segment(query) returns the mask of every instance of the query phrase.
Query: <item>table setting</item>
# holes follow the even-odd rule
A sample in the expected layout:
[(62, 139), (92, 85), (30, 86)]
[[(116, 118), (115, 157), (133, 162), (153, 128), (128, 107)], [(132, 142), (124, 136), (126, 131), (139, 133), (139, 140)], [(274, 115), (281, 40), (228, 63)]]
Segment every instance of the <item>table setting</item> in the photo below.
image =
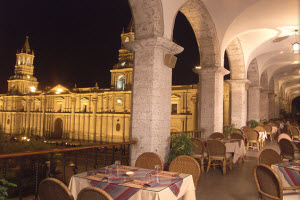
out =
[(172, 199), (178, 199), (182, 197), (185, 199), (195, 199), (195, 189), (192, 176), (187, 174), (182, 174), (175, 172), (161, 171), (160, 166), (156, 165), (154, 170), (140, 168), (120, 165), (119, 161), (116, 161), (116, 164), (93, 170), (72, 176), (70, 181), (69, 188), (75, 199), (82, 188), (86, 187), (96, 187), (102, 189), (112, 196), (113, 199), (120, 200), (124, 200), (128, 199), (132, 200), (139, 199), (161, 199), (165, 198)]
[(291, 187), (300, 186), (300, 163), (299, 161), (296, 161), (292, 162), (286, 162), (275, 164), (274, 163), (271, 167), (276, 173), (279, 177), (282, 183), (282, 186), (285, 187)]

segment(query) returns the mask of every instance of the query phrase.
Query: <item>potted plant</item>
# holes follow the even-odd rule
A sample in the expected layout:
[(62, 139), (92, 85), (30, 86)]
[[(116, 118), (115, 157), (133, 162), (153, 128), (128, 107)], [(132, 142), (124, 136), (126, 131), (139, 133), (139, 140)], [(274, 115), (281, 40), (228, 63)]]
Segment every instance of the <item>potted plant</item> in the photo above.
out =
[(0, 200), (7, 200), (8, 196), (8, 187), (16, 187), (17, 185), (13, 183), (11, 183), (4, 179), (0, 179)]
[(172, 134), (171, 137), (171, 145), (170, 150), (168, 156), (168, 162), (169, 164), (172, 160), (181, 155), (185, 155), (190, 156), (194, 154), (192, 150), (192, 145), (196, 145), (191, 141), (190, 135), (185, 133), (179, 133), (177, 134)]
[(233, 125), (224, 126), (223, 129), (223, 134), (225, 138), (228, 138), (235, 129), (234, 125), (232, 124)]
[(254, 120), (251, 120), (246, 123), (251, 127), (249, 128), (254, 128), (261, 125), (260, 124), (260, 123)]

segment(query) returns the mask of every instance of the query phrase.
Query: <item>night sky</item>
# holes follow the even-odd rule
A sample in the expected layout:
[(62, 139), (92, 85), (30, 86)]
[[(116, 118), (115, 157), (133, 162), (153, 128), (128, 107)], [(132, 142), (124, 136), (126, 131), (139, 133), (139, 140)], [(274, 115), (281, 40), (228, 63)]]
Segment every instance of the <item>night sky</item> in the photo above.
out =
[[(11, 0), (7, 1), (2, 1), (0, 8), (0, 64), (1, 68), (0, 79), (0, 93), (7, 93), (7, 79), (14, 74), (15, 56), (17, 49), (21, 48), (25, 41), (25, 36), (29, 35), (31, 48), (35, 51), (35, 59), (34, 64), (35, 68), (34, 75), (40, 83), (40, 89), (44, 89), (47, 86), (54, 86), (59, 83), (70, 88), (76, 83), (78, 87), (87, 87), (94, 86), (97, 81), (100, 88), (108, 88), (110, 85), (110, 73), (109, 71), (118, 60), (118, 50), (121, 44), (120, 37), (122, 28), (127, 26), (131, 18), (131, 12), (127, 0), (114, 0), (110, 1), (92, 0), (85, 1), (79, 0), (65, 0), (61, 1), (49, 0)], [(183, 14), (179, 13), (177, 16), (174, 31), (174, 41), (185, 48), (184, 52), (178, 55), (177, 64), (173, 72), (173, 84), (189, 84), (198, 82), (197, 75), (192, 72), (192, 68), (196, 65), (199, 65), (199, 55), (195, 38), (192, 29)]]

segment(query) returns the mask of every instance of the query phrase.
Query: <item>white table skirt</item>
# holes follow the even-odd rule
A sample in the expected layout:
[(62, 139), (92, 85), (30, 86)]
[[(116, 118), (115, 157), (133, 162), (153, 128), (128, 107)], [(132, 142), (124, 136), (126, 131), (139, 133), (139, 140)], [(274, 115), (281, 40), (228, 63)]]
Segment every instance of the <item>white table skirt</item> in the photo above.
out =
[[(135, 193), (129, 200), (175, 200), (179, 199), (184, 200), (196, 200), (195, 189), (193, 179), (191, 175), (186, 176), (188, 177), (183, 178), (183, 182), (180, 188), (180, 191), (177, 197), (174, 194), (169, 188), (164, 189), (158, 192), (150, 190), (144, 189), (142, 189)], [(72, 176), (69, 184), (69, 188), (71, 192), (75, 199), (76, 200), (78, 194), (83, 188), (87, 187), (91, 187), (91, 186), (88, 179), (85, 179), (78, 177), (79, 173), (78, 175)], [(83, 172), (86, 173), (82, 176), (85, 176), (87, 172)]]

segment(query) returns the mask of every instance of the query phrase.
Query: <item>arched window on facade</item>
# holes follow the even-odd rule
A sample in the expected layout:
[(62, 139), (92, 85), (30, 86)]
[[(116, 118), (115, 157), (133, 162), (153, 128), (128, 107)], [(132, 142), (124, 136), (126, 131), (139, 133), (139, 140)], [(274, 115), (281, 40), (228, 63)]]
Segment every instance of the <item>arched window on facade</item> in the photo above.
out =
[(118, 77), (116, 87), (117, 85), (117, 90), (119, 90), (120, 91), (125, 89), (125, 79), (124, 75), (122, 75)]

